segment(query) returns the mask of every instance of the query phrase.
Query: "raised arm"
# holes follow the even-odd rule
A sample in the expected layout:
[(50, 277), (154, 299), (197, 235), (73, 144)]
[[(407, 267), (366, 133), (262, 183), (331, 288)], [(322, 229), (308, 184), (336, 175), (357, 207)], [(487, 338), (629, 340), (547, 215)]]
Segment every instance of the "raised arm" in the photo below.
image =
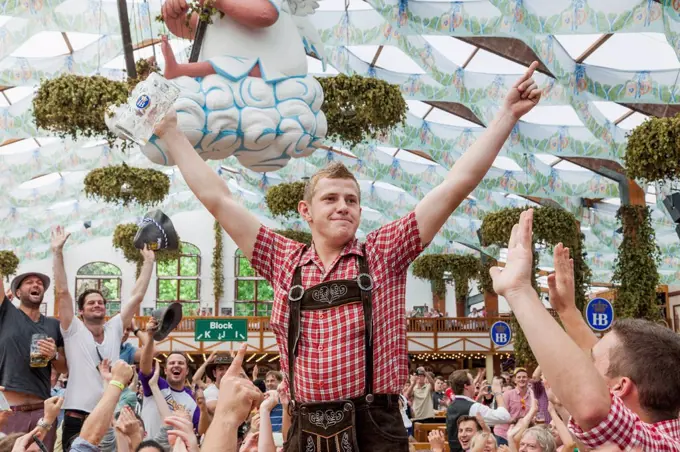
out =
[(569, 250), (560, 243), (554, 248), (554, 264), (555, 272), (548, 276), (549, 298), (551, 306), (558, 314), (568, 335), (580, 348), (588, 353), (599, 340), (592, 330), (586, 323), (581, 313), (576, 306), (575, 302), (574, 275), (573, 259), (569, 258)]
[[(519, 225), (514, 226), (509, 242), (506, 266), (502, 270), (495, 266), (491, 271), (495, 291), (506, 298), (546, 378), (550, 383), (551, 388), (580, 427), (586, 431), (596, 426), (607, 417), (611, 406), (611, 400), (608, 387), (591, 360), (567, 334), (543, 306), (531, 284), (532, 272), (532, 231), (533, 209), (521, 213)], [(583, 401), (588, 399), (589, 403), (584, 405)]]
[(153, 338), (153, 335), (158, 326), (157, 322), (154, 318), (150, 318), (147, 324), (145, 333), (147, 337), (146, 342), (143, 347), (139, 365), (141, 374), (145, 376), (149, 376), (152, 374), (154, 362), (154, 346), (155, 342)]
[(251, 260), (256, 239), (261, 225), (259, 219), (236, 201), (229, 190), (225, 182), (198, 154), (193, 148), (185, 136), (177, 127), (177, 117), (175, 111), (170, 111), (164, 118), (154, 132), (165, 144), (169, 153), (181, 172), (188, 186), (201, 202), (218, 221), (243, 253), (247, 259)]
[(74, 304), (72, 296), (68, 288), (67, 278), (65, 268), (63, 252), (63, 247), (71, 233), (65, 233), (62, 226), (57, 226), (52, 228), (51, 233), (51, 246), (53, 254), (53, 267), (56, 303), (58, 303), (59, 313), (59, 317), (61, 328), (65, 331), (69, 330), (74, 314)]
[(517, 80), (506, 96), (503, 106), (484, 132), (453, 166), (443, 182), (428, 193), (417, 205), (415, 211), (421, 239), (424, 244), (430, 243), (446, 221), (460, 204), (478, 185), (490, 168), (519, 118), (531, 110), (540, 100), (541, 93), (532, 77), (538, 63), (534, 62), (523, 76)]
[(145, 248), (141, 252), (143, 259), (143, 264), (139, 276), (133, 289), (129, 300), (123, 305), (121, 312), (121, 319), (124, 326), (130, 325), (136, 312), (137, 313), (147, 291), (152, 274), (155, 258), (155, 253), (147, 248), (145, 244)]

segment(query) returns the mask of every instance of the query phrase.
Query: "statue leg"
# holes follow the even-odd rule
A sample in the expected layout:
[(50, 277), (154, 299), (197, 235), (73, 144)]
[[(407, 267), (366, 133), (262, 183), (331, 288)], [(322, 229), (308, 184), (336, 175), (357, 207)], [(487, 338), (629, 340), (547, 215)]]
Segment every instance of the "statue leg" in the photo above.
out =
[(171, 48), (167, 36), (162, 36), (161, 48), (165, 61), (164, 77), (169, 80), (182, 76), (186, 76), (194, 78), (201, 77), (216, 73), (211, 64), (207, 62), (186, 63), (182, 64), (178, 63)]

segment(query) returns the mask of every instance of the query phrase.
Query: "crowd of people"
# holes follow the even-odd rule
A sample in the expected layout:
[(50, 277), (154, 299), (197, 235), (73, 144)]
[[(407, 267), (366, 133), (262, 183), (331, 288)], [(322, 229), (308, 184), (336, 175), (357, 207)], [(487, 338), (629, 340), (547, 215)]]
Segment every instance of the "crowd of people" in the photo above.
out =
[[(523, 211), (510, 236), (505, 266), (491, 268), (494, 290), (507, 300), (539, 366), (488, 378), (461, 368), (446, 376), (435, 376), (420, 366), (410, 372), (407, 352), (405, 299), (407, 270), (461, 203), (483, 179), (519, 119), (537, 104), (542, 94), (533, 78), (536, 62), (509, 90), (496, 117), (467, 152), (459, 158), (442, 183), (423, 197), (413, 212), (368, 234), (362, 243), (355, 238), (361, 215), (359, 182), (343, 164), (332, 163), (309, 178), (297, 211), (313, 232), (310, 247), (277, 234), (233, 198), (226, 183), (203, 160), (177, 126), (176, 112), (167, 113), (155, 131), (195, 195), (220, 223), (256, 271), (275, 288), (270, 324), (280, 351), (280, 372), (269, 372), (263, 381), (244, 372), (245, 343), (234, 355), (212, 355), (190, 379), (189, 358), (182, 352), (169, 352), (162, 369), (156, 358), (156, 334), (163, 327), (152, 319), (140, 328), (133, 319), (148, 288), (156, 255), (145, 246), (138, 279), (120, 313), (107, 319), (103, 292), (88, 289), (74, 298), (70, 292), (64, 262), (68, 236), (60, 226), (52, 230), (53, 275), (58, 319), (40, 314), (40, 306), (52, 280), (47, 275), (33, 272), (16, 275), (0, 305), (0, 419), (5, 438), (0, 439), (0, 452), (51, 451), (199, 452), (272, 452), (279, 448), (293, 452), (404, 452), (417, 447), (409, 438), (416, 426), (444, 420), (444, 427), (430, 429), (427, 446), (434, 451), (505, 451), (536, 452), (609, 450), (680, 451), (680, 365), (680, 338), (667, 328), (641, 319), (619, 320), (601, 339), (592, 332), (576, 307), (573, 268), (568, 249), (559, 244), (554, 250), (554, 273), (548, 277), (550, 301), (562, 325), (545, 309), (532, 285), (533, 257), (533, 210)], [(248, 5), (272, 8), (268, 0), (249, 0)], [(127, 344), (134, 335), (140, 348)], [(0, 293), (6, 293), (0, 274)]]

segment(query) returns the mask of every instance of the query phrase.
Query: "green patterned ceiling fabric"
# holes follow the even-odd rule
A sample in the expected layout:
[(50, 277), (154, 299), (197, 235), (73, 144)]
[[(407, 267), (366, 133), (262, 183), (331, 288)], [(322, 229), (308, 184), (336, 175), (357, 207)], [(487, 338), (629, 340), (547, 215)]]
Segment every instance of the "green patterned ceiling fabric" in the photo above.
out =
[[(224, 177), (237, 197), (268, 224), (277, 228), (307, 229), (302, 220), (271, 218), (263, 199), (266, 189), (278, 183), (298, 180), (333, 160), (343, 161), (361, 181), (364, 208), (360, 236), (412, 210), (417, 202), (438, 183), (490, 122), (525, 61), (516, 58), (520, 49), (543, 63), (536, 79), (545, 92), (537, 114), (518, 123), (486, 178), (450, 218), (427, 252), (477, 254), (481, 248), (476, 233), (484, 214), (507, 207), (546, 203), (567, 209), (580, 219), (594, 281), (608, 282), (621, 237), (615, 215), (619, 193), (619, 182), (563, 159), (595, 159), (621, 165), (628, 131), (646, 117), (637, 111), (679, 111), (680, 1), (671, 0), (469, 0), (456, 2), (413, 0), (322, 0), (313, 21), (325, 45), (330, 69), (321, 73), (321, 65), (310, 58), (310, 73), (328, 77), (338, 72), (376, 77), (399, 86), (410, 107), (405, 124), (379, 139), (348, 149), (332, 141), (305, 160), (295, 160), (277, 173), (258, 174), (242, 168), (234, 159), (209, 164)], [(0, 189), (0, 249), (14, 249), (24, 262), (49, 256), (49, 226), (60, 222), (68, 227), (76, 244), (111, 234), (117, 223), (138, 220), (144, 210), (107, 205), (87, 199), (82, 191), (84, 177), (90, 169), (123, 163), (148, 168), (155, 167), (136, 148), (124, 154), (102, 142), (78, 142), (56, 139), (35, 128), (31, 110), (32, 91), (42, 79), (68, 73), (125, 78), (116, 1), (105, 0), (0, 0), (0, 89), (6, 87), (0, 103)], [(680, 241), (662, 203), (669, 187), (646, 186), (662, 257), (661, 278), (667, 285), (680, 283), (679, 261)], [(168, 30), (152, 19), (160, 12), (161, 0), (128, 1), (133, 44), (141, 47)], [(170, 195), (159, 207), (171, 215), (200, 207), (177, 170), (163, 168), (171, 178)], [(634, 55), (627, 62), (622, 40), (646, 40), (649, 44), (647, 63), (637, 66)], [(37, 56), (35, 50), (64, 36), (73, 50)], [(185, 61), (191, 42), (173, 39), (179, 61)], [(623, 53), (615, 65), (602, 64), (604, 53)], [(541, 254), (541, 266), (551, 267), (550, 249)], [(137, 57), (151, 56), (151, 46), (136, 52)], [(501, 250), (490, 248), (483, 251), (501, 258)], [(82, 228), (84, 218), (93, 221), (90, 229)], [(608, 39), (588, 55), (585, 50)], [(449, 106), (462, 117), (444, 112)]]

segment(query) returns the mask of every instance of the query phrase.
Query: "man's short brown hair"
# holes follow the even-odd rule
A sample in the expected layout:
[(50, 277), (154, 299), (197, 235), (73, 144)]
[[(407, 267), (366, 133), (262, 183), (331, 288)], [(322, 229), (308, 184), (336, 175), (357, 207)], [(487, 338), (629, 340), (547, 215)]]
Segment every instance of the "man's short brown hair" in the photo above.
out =
[(478, 431), (482, 431), (482, 428), (479, 422), (475, 416), (463, 415), (462, 415), (458, 418), (457, 423), (457, 427), (460, 428), (460, 424), (463, 422), (467, 422), (469, 421), (474, 422), (476, 426)]
[(649, 321), (640, 319), (624, 319), (615, 321), (612, 328), (613, 333), (619, 341), (619, 345), (610, 350), (607, 378), (627, 377), (635, 383), (638, 391), (640, 405), (651, 417), (653, 423), (677, 418), (680, 411), (680, 381), (677, 377), (680, 373), (680, 337), (670, 329)]
[(357, 191), (360, 199), (360, 188), (357, 180), (350, 170), (349, 171), (345, 165), (339, 162), (334, 161), (329, 164), (315, 173), (307, 183), (304, 192), (303, 200), (309, 203), (312, 199), (319, 180), (323, 178), (336, 179), (351, 179), (357, 184)]
[(455, 395), (463, 395), (465, 387), (470, 384), (470, 375), (468, 370), (456, 370), (450, 375), (449, 380), (449, 386), (453, 391)]
[(265, 379), (271, 375), (272, 376), (280, 383), (283, 381), (283, 376), (281, 372), (275, 371), (273, 370), (266, 373)]

